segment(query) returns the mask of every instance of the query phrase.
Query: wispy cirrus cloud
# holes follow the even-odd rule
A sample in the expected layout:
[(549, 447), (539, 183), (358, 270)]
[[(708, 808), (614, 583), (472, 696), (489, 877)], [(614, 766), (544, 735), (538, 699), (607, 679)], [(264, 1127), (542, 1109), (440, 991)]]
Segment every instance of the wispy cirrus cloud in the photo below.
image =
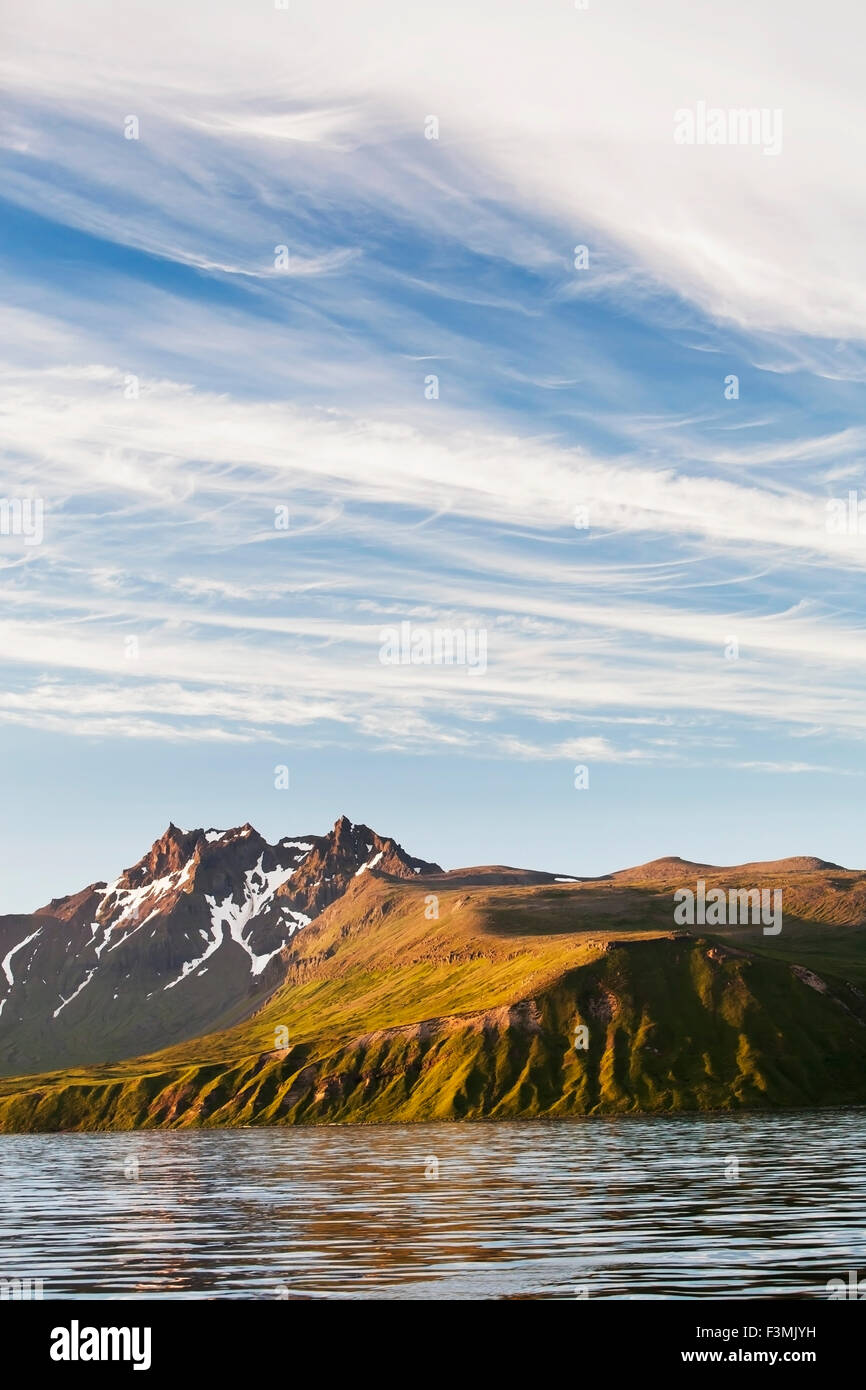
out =
[[(119, 24), (102, 0), (70, 10), (53, 0), (35, 20), (23, 5), (12, 4), (16, 24), (4, 75), (14, 94), (26, 85), (38, 104), (68, 105), (105, 129), (139, 106), (152, 115), (147, 138), (164, 179), (150, 191), (163, 210), (194, 207), (208, 187), (204, 170), (189, 178), (204, 139), (244, 142), (244, 161), (235, 151), (233, 169), (258, 166), (264, 186), (279, 180), (273, 146), (320, 149), (336, 139), (360, 157), (345, 166), (373, 198), (399, 203), (402, 178), (383, 156), (364, 161), (366, 145), (409, 134), (421, 142), (430, 112), (440, 121), (439, 141), (416, 145), (413, 164), (432, 190), (445, 159), (462, 170), (463, 198), (450, 197), (450, 219), (466, 242), (483, 213), (474, 190), (495, 187), (526, 208), (538, 209), (561, 233), (582, 231), (622, 246), (632, 261), (712, 315), (760, 329), (861, 339), (866, 287), (858, 256), (864, 216), (859, 176), (864, 150), (863, 95), (855, 43), (839, 45), (836, 25), (818, 33), (805, 0), (788, 7), (783, 38), (763, 9), (737, 1), (709, 49), (684, 0), (657, 12), (632, 4), (625, 39), (620, 12), (547, 7), (530, 16), (519, 3), (485, 0), (457, 18), (448, 12), (411, 21), (395, 0), (379, 0), (370, 14), (343, 0), (330, 7), (328, 25), (306, 22), (292, 11), (239, 14), (233, 0), (183, 7), (156, 0), (152, 25)], [(782, 109), (785, 139), (776, 159), (753, 147), (678, 146), (673, 141), (674, 114), (701, 101), (722, 107)], [(138, 169), (118, 144), (118, 189), (135, 187)], [(845, 4), (839, 20), (857, 33), (860, 12)], [(182, 203), (167, 198), (170, 177), (186, 182)], [(411, 216), (430, 216), (428, 204), (403, 197)], [(249, 74), (255, 72), (257, 96), (251, 99)], [(287, 86), (297, 107), (284, 109)]]
[[(863, 481), (866, 272), (862, 262), (864, 117), (856, 9), (816, 32), (812, 10), (796, 0), (781, 32), (764, 5), (735, 4), (709, 50), (689, 5), (529, 9), (515, 0), (415, 15), (387, 0), (362, 10), (341, 0), (326, 13), (154, 0), (146, 24), (99, 1), (30, 9), (12, 0), (13, 36), (4, 59), (5, 324), (12, 350), (0, 354), (4, 451), (1, 496), (44, 499), (45, 541), (0, 534), (0, 719), (10, 744), (31, 732), (41, 753), (53, 740), (154, 747), (153, 777), (187, 777), (196, 750), (316, 749), (336, 777), (344, 754), (479, 759), (553, 775), (558, 763), (597, 762), (617, 778), (725, 767), (741, 779), (793, 773), (807, 785), (862, 761), (862, 577), (866, 545), (849, 513)], [(782, 109), (782, 149), (675, 145), (674, 111), (697, 103)], [(485, 633), (486, 669), (381, 662), (381, 630), (400, 624)], [(827, 525), (831, 500), (848, 508), (842, 529)]]

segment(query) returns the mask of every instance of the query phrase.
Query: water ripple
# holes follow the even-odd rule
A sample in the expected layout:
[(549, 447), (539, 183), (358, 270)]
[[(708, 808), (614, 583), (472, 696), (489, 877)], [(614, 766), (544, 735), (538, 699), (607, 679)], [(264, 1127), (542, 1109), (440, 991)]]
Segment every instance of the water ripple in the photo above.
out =
[(43, 1278), (45, 1297), (617, 1298), (826, 1297), (826, 1280), (866, 1269), (866, 1110), (760, 1115), (623, 1118), (562, 1122), (0, 1136), (0, 1278)]

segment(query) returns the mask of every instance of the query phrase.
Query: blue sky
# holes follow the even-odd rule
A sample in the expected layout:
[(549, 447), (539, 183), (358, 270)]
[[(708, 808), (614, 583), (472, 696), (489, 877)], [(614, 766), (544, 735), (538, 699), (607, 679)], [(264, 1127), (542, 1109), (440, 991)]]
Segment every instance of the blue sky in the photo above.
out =
[[(267, 835), (324, 830), (343, 811), (447, 865), (496, 861), (594, 874), (670, 852), (721, 863), (807, 852), (861, 865), (864, 746), (863, 535), (828, 530), (827, 500), (864, 495), (863, 99), (853, 6), (839, 5), (852, 56), (812, 32), (809, 7), (795, 3), (782, 23), (768, 4), (728, 10), (724, 34), (687, 23), (688, 7), (475, 4), (469, 17), (446, 5), (417, 19), (391, 3), (280, 11), (228, 3), (166, 7), (158, 0), (144, 23), (101, 4), (12, 8), (14, 38), (3, 64), (3, 453), (0, 498), (43, 501), (43, 540), (0, 534), (0, 747), (9, 795), (3, 799), (4, 910), (25, 910), (132, 862), (165, 825), (254, 823)], [(673, 143), (674, 110), (701, 102), (782, 110), (783, 149), (684, 147)], [(487, 667), (382, 664), (382, 631), (398, 624), (486, 633)]]

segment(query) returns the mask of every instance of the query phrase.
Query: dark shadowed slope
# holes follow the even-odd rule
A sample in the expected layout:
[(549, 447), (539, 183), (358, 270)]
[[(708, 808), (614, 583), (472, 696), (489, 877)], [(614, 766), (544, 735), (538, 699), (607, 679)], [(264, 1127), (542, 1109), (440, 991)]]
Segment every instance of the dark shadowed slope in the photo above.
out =
[(399, 878), (437, 870), (439, 866), (408, 856), (396, 842), (342, 817), (327, 835), (291, 836), (271, 846), (248, 824), (229, 831), (181, 830), (172, 825), (141, 859), (111, 884), (98, 883), (29, 915), (0, 918), (0, 1075), (118, 1059), (232, 1024), (257, 1009), (284, 977), (284, 950), (294, 935), (373, 866)]
[(486, 1118), (866, 1102), (866, 874), (834, 869), (751, 865), (745, 882), (722, 870), (701, 869), (709, 887), (781, 886), (786, 906), (782, 933), (766, 937), (760, 924), (680, 928), (673, 924), (673, 892), (684, 884), (680, 865), (642, 881), (472, 882), (466, 871), (386, 877), (369, 868), (308, 926), (293, 935), (283, 954), (284, 980), (255, 1016), (203, 1038), (119, 1065), (0, 1083), (0, 1128), (31, 1129)]

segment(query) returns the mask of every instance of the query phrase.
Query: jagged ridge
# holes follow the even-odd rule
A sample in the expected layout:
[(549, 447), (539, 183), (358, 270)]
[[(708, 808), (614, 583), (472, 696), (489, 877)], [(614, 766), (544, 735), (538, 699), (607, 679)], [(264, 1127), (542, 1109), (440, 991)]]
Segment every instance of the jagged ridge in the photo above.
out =
[(402, 878), (440, 870), (439, 866), (407, 855), (398, 843), (342, 816), (327, 835), (287, 837), (272, 846), (249, 823), (228, 831), (179, 828), (172, 824), (143, 857), (111, 883), (95, 883), (71, 896), (55, 900), (32, 915), (0, 918), (0, 1073), (34, 1071), (121, 1058), (231, 1024), (252, 1012), (283, 979), (292, 937), (366, 873)]

